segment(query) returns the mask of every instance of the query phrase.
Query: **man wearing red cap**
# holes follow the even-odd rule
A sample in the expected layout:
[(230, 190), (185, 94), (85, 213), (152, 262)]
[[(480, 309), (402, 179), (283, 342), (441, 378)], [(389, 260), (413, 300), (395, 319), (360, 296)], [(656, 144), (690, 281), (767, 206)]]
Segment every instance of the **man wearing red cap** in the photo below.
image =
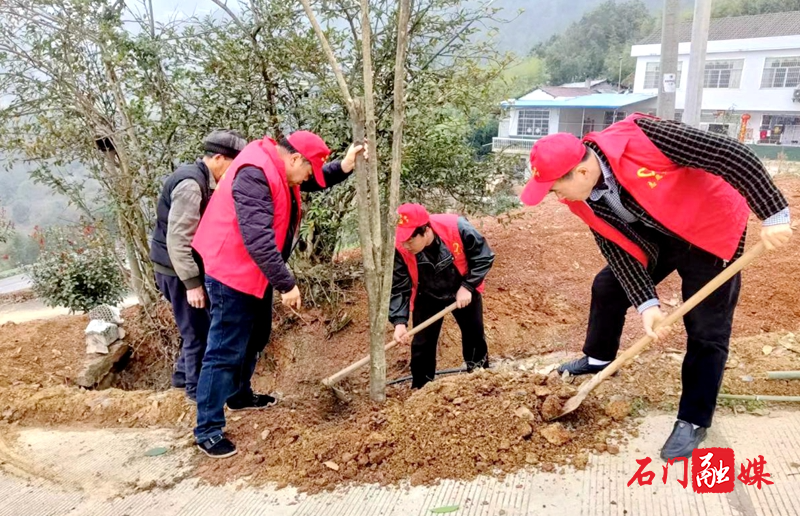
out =
[(233, 411), (267, 408), (277, 402), (272, 396), (252, 392), (251, 380), (258, 358), (270, 338), (273, 288), (281, 293), (283, 305), (301, 309), (300, 292), (291, 273), (286, 265), (301, 218), (301, 191), (317, 191), (343, 181), (353, 169), (357, 154), (364, 149), (361, 145), (351, 145), (343, 161), (325, 164), (330, 152), (323, 140), (313, 132), (299, 131), (278, 143), (268, 137), (249, 143), (230, 165), (210, 201), (199, 226), (192, 245), (202, 258), (205, 270), (205, 284), (211, 303), (211, 323), (197, 389), (197, 426), (194, 431), (197, 447), (212, 458), (228, 457), (236, 453), (236, 446), (222, 434), (225, 423), (224, 406)]
[[(627, 309), (632, 306), (640, 313), (646, 334), (656, 339), (665, 335), (669, 329), (656, 326), (666, 315), (661, 311), (655, 286), (675, 270), (681, 277), (683, 299), (689, 298), (743, 253), (747, 220), (751, 209), (763, 222), (761, 238), (768, 250), (784, 246), (791, 237), (788, 204), (759, 159), (744, 145), (735, 140), (674, 122), (636, 114), (597, 133), (590, 133), (581, 140), (572, 135), (561, 133), (544, 137), (534, 145), (530, 157), (532, 176), (520, 197), (528, 205), (536, 205), (551, 191), (590, 227), (608, 266), (599, 272), (593, 282), (588, 330), (582, 358), (561, 365), (558, 371), (578, 375), (598, 372), (616, 357)], [(726, 362), (734, 310), (737, 303), (741, 279), (737, 274), (683, 318), (689, 339), (682, 369), (683, 390), (675, 425), (661, 452), (663, 460), (688, 456), (704, 440), (714, 412)]]
[[(399, 217), (396, 233), (396, 248), (389, 316), (390, 321), (395, 327), (394, 338), (399, 342), (408, 342), (407, 325), (411, 311), (415, 327), (455, 301), (458, 308), (452, 312), (462, 332), (462, 353), (468, 371), (477, 367), (488, 368), (488, 351), (484, 332), (482, 302), (483, 282), (494, 262), (494, 255), (484, 237), (463, 217), (453, 214), (429, 215), (426, 209), (418, 204), (403, 204), (397, 210)], [(411, 345), (412, 388), (420, 388), (435, 378), (437, 344), (442, 324), (441, 319), (414, 336)]]

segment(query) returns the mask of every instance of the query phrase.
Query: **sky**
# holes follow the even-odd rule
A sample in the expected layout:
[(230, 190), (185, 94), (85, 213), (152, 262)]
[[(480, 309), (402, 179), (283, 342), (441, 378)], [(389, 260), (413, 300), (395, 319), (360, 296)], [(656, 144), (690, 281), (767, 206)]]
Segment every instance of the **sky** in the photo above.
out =
[[(188, 17), (194, 15), (202, 16), (221, 10), (212, 0), (153, 0), (154, 16), (158, 21), (167, 21), (174, 15), (184, 15), (181, 17)], [(228, 0), (228, 4), (234, 11), (238, 11), (237, 6), (238, 2), (235, 0)], [(129, 5), (134, 5), (136, 2), (130, 2)]]

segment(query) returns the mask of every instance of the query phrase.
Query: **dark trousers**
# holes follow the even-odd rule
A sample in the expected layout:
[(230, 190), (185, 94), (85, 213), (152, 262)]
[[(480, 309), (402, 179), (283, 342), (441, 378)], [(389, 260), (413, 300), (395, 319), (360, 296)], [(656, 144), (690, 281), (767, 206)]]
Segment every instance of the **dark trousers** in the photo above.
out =
[(210, 314), (208, 308), (197, 309), (190, 306), (187, 299), (187, 292), (183, 283), (178, 277), (165, 275), (155, 272), (157, 286), (162, 294), (172, 306), (175, 321), (178, 328), (182, 341), (180, 352), (172, 377), (172, 385), (178, 387), (185, 387), (187, 396), (195, 398), (200, 371), (205, 350), (210, 323)]
[[(461, 309), (456, 309), (452, 313), (461, 331), (462, 337), (462, 352), (468, 371), (478, 367), (488, 367), (488, 351), (484, 331), (482, 300), (481, 294), (474, 292), (471, 304)], [(440, 319), (414, 336), (411, 345), (411, 356), (412, 388), (420, 388), (435, 378), (437, 345), (442, 325), (444, 319)], [(419, 325), (452, 303), (421, 295), (417, 295), (412, 316), (414, 327)]]
[(224, 406), (228, 400), (249, 401), (253, 395), (251, 380), (259, 357), (269, 341), (272, 324), (272, 288), (268, 287), (264, 297), (260, 299), (233, 289), (208, 276), (205, 285), (211, 301), (211, 323), (206, 351), (203, 361), (197, 393), (197, 426), (194, 431), (198, 444), (222, 433), (225, 425)]
[[(737, 274), (704, 300), (683, 318), (688, 337), (686, 354), (682, 366), (682, 392), (678, 414), (679, 419), (704, 427), (710, 427), (712, 420), (727, 358), (733, 317), (741, 285), (741, 276)], [(614, 360), (618, 350), (626, 312), (631, 305), (621, 285), (608, 266), (598, 273), (593, 282), (588, 330), (583, 352), (588, 356), (600, 360)], [(683, 299), (687, 300), (724, 269), (724, 263), (720, 259), (683, 241), (662, 235), (656, 237), (659, 251), (658, 262), (650, 275), (656, 285), (676, 269), (681, 278)]]

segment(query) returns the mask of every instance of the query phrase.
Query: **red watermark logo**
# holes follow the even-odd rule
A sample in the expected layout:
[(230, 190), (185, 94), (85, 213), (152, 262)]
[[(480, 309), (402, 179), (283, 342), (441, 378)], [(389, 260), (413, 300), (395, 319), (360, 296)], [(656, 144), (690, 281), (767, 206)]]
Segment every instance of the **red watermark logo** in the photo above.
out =
[[(757, 459), (747, 459), (747, 464), (741, 463), (738, 478), (736, 475), (734, 451), (730, 448), (704, 448), (693, 450), (691, 461), (691, 478), (689, 472), (689, 459), (682, 457), (671, 459), (663, 468), (662, 483), (666, 484), (669, 476), (670, 468), (674, 470), (675, 480), (685, 489), (689, 486), (690, 478), (694, 493), (729, 493), (734, 490), (736, 478), (745, 485), (756, 486), (760, 491), (762, 484), (769, 485), (775, 483), (767, 479), (772, 475), (763, 470), (767, 463), (763, 456), (759, 455)], [(631, 486), (634, 482), (640, 485), (652, 485), (657, 473), (646, 469), (652, 461), (648, 456), (643, 459), (637, 459), (638, 468), (626, 485)]]

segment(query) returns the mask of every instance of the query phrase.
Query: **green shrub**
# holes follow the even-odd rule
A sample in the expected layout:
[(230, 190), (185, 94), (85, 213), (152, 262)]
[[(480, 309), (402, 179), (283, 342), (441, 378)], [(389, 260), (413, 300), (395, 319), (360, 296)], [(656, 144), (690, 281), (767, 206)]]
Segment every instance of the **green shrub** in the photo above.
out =
[(41, 250), (37, 261), (28, 268), (28, 274), (33, 284), (33, 292), (49, 306), (60, 306), (68, 308), (74, 312), (81, 311), (86, 312), (99, 304), (116, 304), (122, 301), (126, 289), (125, 280), (113, 250), (103, 243), (91, 228), (81, 230), (74, 228), (53, 227), (43, 231), (37, 230), (35, 235)]

